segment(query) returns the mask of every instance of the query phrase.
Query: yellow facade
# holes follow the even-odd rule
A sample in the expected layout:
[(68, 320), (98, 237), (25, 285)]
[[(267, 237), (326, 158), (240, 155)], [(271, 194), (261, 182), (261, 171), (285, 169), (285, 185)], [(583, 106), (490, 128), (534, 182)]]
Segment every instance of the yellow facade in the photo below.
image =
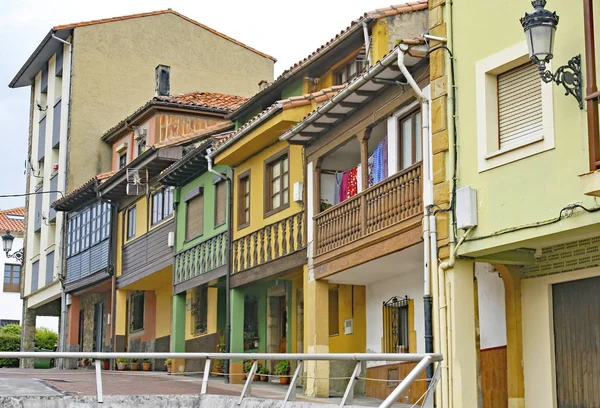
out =
[[(338, 335), (329, 336), (329, 352), (334, 353), (362, 353), (366, 352), (366, 290), (365, 286), (349, 285), (339, 285), (338, 290)], [(353, 319), (353, 334), (344, 334), (344, 321), (348, 319)]]

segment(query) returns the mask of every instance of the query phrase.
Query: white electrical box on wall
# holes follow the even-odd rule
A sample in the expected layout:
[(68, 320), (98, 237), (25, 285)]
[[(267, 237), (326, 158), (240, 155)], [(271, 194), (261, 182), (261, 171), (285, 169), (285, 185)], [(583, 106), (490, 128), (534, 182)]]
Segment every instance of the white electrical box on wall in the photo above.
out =
[(302, 202), (303, 200), (303, 183), (301, 182), (295, 182), (293, 186), (293, 200), (296, 202)]
[(346, 319), (344, 322), (344, 334), (347, 335), (353, 334), (353, 320), (351, 317), (350, 319)]
[(174, 247), (175, 239), (174, 232), (172, 231), (171, 230), (168, 234), (168, 241), (167, 243), (169, 247)]
[(477, 205), (477, 191), (469, 186), (458, 189), (456, 192), (456, 218), (457, 228), (462, 229), (467, 229), (475, 227), (478, 225)]

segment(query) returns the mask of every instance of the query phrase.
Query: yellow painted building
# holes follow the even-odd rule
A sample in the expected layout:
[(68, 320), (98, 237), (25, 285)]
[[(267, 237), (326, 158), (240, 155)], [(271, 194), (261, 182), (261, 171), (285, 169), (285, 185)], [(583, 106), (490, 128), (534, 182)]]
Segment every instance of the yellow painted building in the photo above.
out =
[[(529, 2), (507, 1), (500, 3), (459, 1), (430, 3), (430, 34), (445, 38), (447, 48), (431, 52), (432, 120), (436, 206), (451, 209), (448, 217), (438, 218), (444, 228), (438, 228), (440, 269), (433, 277), (436, 330), (436, 347), (446, 357), (438, 394), (438, 407), (500, 406), (513, 408), (599, 406), (600, 397), (594, 384), (600, 383), (599, 355), (597, 344), (600, 314), (596, 301), (600, 280), (598, 257), (600, 238), (600, 209), (598, 205), (600, 146), (596, 84), (598, 62), (594, 44), (593, 23), (598, 21), (597, 2), (534, 1), (534, 9)], [(543, 66), (531, 58), (523, 23), (545, 12), (547, 25), (558, 25), (552, 40), (540, 34), (533, 45), (551, 55)], [(581, 98), (568, 79), (580, 76)], [(564, 84), (548, 81), (551, 75), (563, 71)], [(554, 46), (549, 50), (537, 43), (538, 38)], [(545, 81), (539, 74), (546, 71)]]

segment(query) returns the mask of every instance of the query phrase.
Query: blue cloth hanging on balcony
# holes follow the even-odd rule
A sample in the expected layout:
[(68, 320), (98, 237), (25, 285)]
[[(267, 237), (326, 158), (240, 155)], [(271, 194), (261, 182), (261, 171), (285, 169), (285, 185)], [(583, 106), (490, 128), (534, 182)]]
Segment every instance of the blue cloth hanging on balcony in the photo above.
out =
[(369, 159), (369, 184), (370, 186), (378, 183), (386, 178), (387, 169), (385, 157), (384, 152), (384, 147), (387, 152), (387, 141), (384, 137), (384, 140), (377, 145), (373, 153)]

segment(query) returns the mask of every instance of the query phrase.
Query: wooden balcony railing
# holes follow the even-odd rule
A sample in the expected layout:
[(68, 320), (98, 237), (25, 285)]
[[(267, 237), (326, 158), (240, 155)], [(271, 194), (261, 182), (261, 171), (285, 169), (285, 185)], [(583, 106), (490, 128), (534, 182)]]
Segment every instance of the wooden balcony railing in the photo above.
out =
[(300, 212), (274, 223), (270, 224), (259, 230), (233, 241), (233, 273), (243, 271), (298, 251), (304, 249), (306, 245), (305, 241), (304, 226), (304, 212)]
[(382, 230), (422, 212), (422, 167), (420, 163), (396, 174), (343, 202), (331, 207), (315, 216), (315, 247), (317, 256), (333, 250), (371, 234)]
[(196, 277), (202, 274), (216, 269), (227, 264), (227, 231), (207, 239), (188, 249), (180, 252), (175, 256), (174, 285)]

